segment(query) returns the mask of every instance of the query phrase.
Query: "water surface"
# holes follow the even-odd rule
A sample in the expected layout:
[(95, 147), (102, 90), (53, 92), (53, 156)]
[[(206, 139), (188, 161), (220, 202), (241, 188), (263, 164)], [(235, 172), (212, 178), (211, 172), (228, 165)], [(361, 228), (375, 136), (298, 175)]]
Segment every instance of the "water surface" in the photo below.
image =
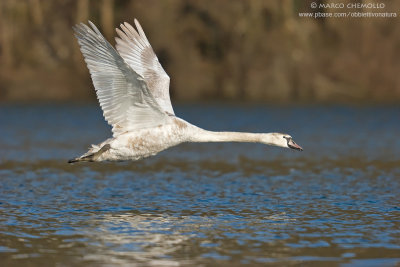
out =
[(98, 106), (4, 106), (0, 108), (0, 262), (2, 266), (52, 265), (97, 266), (123, 265), (152, 266), (213, 266), (222, 264), (239, 265), (284, 265), (311, 264), (365, 266), (392, 266), (400, 264), (400, 137), (400, 108), (349, 108), (345, 107), (273, 108), (246, 106), (197, 106), (177, 106), (176, 113), (189, 121), (207, 129), (264, 132), (276, 131), (289, 133), (306, 151), (300, 152), (254, 144), (184, 144), (161, 153), (155, 157), (136, 162), (120, 163), (66, 164), (68, 159), (84, 153), (90, 144), (101, 142), (110, 135), (110, 129), (103, 120)]

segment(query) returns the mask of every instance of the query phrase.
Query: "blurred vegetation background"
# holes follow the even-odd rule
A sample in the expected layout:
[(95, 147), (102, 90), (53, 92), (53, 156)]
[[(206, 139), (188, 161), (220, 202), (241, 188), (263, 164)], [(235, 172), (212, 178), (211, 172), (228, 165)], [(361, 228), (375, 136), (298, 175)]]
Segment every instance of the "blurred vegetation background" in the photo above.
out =
[[(89, 75), (71, 28), (74, 24), (92, 20), (114, 46), (115, 27), (125, 21), (132, 23), (135, 17), (139, 20), (162, 65), (171, 78), (171, 94), (174, 101), (202, 101), (213, 100), (285, 103), (400, 103), (400, 18), (341, 18), (323, 19), (299, 18), (298, 12), (311, 12), (310, 1), (294, 0), (278, 0), (274, 1), (258, 0), (201, 0), (134, 0), (130, 1), (116, 0), (0, 0), (0, 101), (5, 102), (95, 101), (95, 95)], [(382, 12), (399, 12), (400, 1), (385, 1), (385, 10), (371, 10)], [(338, 10), (318, 10), (329, 12), (338, 12)]]

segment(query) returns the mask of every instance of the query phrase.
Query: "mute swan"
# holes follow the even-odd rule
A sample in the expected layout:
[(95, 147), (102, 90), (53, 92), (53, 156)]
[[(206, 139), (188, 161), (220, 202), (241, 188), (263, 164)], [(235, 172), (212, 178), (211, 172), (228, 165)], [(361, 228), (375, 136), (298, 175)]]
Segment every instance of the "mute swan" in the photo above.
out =
[(69, 163), (84, 161), (113, 161), (136, 160), (155, 155), (161, 151), (184, 142), (255, 142), (299, 150), (303, 149), (295, 143), (290, 135), (279, 133), (214, 132), (205, 130), (189, 123), (175, 116), (169, 96), (169, 87), (170, 79), (159, 62), (138, 21), (135, 18), (136, 31), (129, 23), (120, 24), (121, 29), (117, 28), (116, 51), (108, 42), (93, 23), (89, 21), (90, 27), (82, 23), (73, 27), (82, 53), (89, 70), (104, 117), (112, 127), (113, 137), (106, 140), (98, 145), (92, 145), (88, 152), (78, 158), (70, 159)]

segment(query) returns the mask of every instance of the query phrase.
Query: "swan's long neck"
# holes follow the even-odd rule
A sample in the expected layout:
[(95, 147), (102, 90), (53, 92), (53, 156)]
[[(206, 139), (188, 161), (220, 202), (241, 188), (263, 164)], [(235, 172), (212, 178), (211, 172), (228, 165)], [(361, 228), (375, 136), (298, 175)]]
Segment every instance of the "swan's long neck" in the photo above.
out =
[(235, 132), (218, 132), (210, 131), (198, 128), (195, 132), (190, 138), (190, 142), (256, 142), (268, 144), (272, 145), (276, 145), (276, 138), (274, 133), (257, 133)]

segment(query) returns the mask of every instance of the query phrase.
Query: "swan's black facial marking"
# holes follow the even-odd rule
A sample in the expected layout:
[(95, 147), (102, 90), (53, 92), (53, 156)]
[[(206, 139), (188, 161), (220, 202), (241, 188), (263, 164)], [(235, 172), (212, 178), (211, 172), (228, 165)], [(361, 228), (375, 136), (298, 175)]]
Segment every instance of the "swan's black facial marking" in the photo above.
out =
[(289, 147), (289, 143), (292, 139), (292, 137), (288, 136), (283, 136), (284, 140), (285, 138)]
[(302, 147), (301, 147), (294, 142), (292, 138), (293, 137), (283, 136), (283, 139), (284, 137), (287, 141), (287, 145), (289, 148), (301, 151), (303, 151)]

